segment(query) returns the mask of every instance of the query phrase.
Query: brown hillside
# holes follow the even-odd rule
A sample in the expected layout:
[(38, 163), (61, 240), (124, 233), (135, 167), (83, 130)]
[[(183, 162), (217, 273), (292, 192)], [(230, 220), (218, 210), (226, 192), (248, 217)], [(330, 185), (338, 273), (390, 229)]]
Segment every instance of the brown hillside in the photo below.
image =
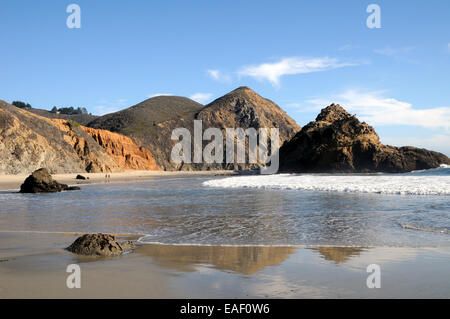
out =
[(86, 126), (97, 129), (104, 129), (110, 131), (119, 133), (129, 137), (137, 144), (144, 147), (150, 151), (155, 159), (158, 166), (166, 170), (172, 170), (174, 166), (170, 159), (171, 150), (175, 142), (170, 139), (173, 129), (179, 127), (191, 127), (195, 114), (204, 107), (202, 105), (185, 97), (171, 96), (157, 96), (144, 101), (136, 105), (121, 111), (105, 115), (94, 120)]
[[(191, 133), (192, 141), (194, 136), (193, 131), (194, 120), (203, 120), (203, 131), (211, 127), (222, 129), (239, 127), (246, 129), (250, 127), (259, 128), (269, 128), (278, 127), (280, 131), (280, 145), (286, 140), (290, 139), (301, 128), (280, 107), (271, 101), (263, 98), (247, 87), (240, 87), (204, 107), (196, 102), (185, 98), (170, 96), (163, 96), (152, 98), (128, 109), (101, 117), (88, 124), (89, 127), (100, 128), (121, 133), (132, 138), (136, 143), (150, 150), (159, 166), (166, 170), (232, 169), (236, 167), (232, 164), (176, 164), (171, 161), (171, 151), (176, 142), (171, 140), (172, 131), (176, 128), (187, 128)], [(250, 165), (240, 165), (236, 168), (242, 169), (256, 168)]]
[[(121, 171), (131, 168), (119, 161), (117, 156), (112, 156), (87, 133), (82, 128), (78, 123), (56, 119), (48, 119), (10, 105), (4, 101), (0, 101), (0, 174), (27, 174), (41, 167), (46, 167), (53, 173), (94, 172), (110, 172)], [(146, 169), (154, 164), (150, 158), (142, 168), (135, 169)], [(127, 163), (126, 155), (123, 163)], [(135, 157), (140, 156), (141, 151)]]

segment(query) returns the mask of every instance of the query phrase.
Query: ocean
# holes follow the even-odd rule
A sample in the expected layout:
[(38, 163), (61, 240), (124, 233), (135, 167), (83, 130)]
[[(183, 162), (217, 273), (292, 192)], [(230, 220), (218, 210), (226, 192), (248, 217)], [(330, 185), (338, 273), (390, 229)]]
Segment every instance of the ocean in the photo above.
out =
[(0, 191), (0, 231), (84, 233), (105, 232), (119, 234), (142, 234), (140, 242), (183, 245), (292, 246), (405, 247), (450, 247), (450, 167), (443, 166), (437, 169), (400, 174), (294, 174), (235, 176), (196, 176), (158, 177), (144, 181), (124, 182), (82, 185), (81, 190), (49, 194), (21, 194), (14, 191)]

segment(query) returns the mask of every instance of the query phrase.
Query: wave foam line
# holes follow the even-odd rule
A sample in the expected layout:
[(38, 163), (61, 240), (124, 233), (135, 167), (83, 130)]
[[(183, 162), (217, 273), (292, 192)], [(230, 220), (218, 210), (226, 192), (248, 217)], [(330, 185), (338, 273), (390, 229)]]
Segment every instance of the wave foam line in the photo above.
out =
[(422, 227), (411, 225), (405, 224), (401, 224), (401, 227), (405, 229), (415, 230), (431, 232), (446, 234), (450, 234), (450, 231), (444, 230), (434, 229), (432, 228)]
[(392, 194), (395, 195), (450, 195), (450, 176), (422, 176), (400, 175), (393, 174), (385, 175), (317, 175), (308, 174), (302, 175), (281, 174), (277, 175), (240, 176), (217, 179), (213, 179), (203, 182), (202, 186), (221, 188), (247, 188), (266, 189), (289, 190), (324, 191), (331, 192), (360, 193)]

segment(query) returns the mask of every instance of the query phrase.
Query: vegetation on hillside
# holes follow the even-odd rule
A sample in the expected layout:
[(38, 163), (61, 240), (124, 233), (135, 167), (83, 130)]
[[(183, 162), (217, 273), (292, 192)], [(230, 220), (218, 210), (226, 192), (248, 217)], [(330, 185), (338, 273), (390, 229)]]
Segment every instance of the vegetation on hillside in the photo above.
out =
[(88, 112), (86, 108), (85, 107), (81, 108), (80, 107), (76, 108), (72, 107), (67, 107), (57, 108), (55, 105), (50, 112), (53, 113), (57, 113), (69, 115), (84, 114), (88, 114)]
[(19, 108), (24, 109), (30, 109), (33, 107), (28, 103), (27, 103), (20, 101), (13, 101), (12, 104), (13, 105)]

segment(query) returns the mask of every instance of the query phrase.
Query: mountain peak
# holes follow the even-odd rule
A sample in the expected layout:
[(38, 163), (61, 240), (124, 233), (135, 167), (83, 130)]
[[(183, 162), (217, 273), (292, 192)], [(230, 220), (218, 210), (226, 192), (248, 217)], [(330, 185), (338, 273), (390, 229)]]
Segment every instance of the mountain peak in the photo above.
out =
[(332, 103), (332, 104), (325, 108), (321, 110), (320, 114), (316, 117), (316, 121), (334, 122), (334, 121), (343, 119), (347, 118), (351, 116), (347, 111), (338, 104), (336, 104)]
[(247, 90), (254, 91), (249, 88), (250, 87), (245, 86), (241, 86), (232, 91), (245, 91)]
[(246, 104), (246, 102), (250, 102), (253, 104), (260, 104), (267, 100), (262, 97), (250, 88), (246, 86), (241, 86), (237, 88), (218, 98), (210, 103), (206, 107), (222, 105), (229, 105), (230, 101), (234, 101), (231, 103), (235, 103), (236, 101), (240, 101)]
[(252, 96), (252, 95), (256, 95), (260, 96), (257, 93), (250, 88), (246, 86), (241, 86), (226, 94), (227, 95), (239, 95), (244, 94)]

